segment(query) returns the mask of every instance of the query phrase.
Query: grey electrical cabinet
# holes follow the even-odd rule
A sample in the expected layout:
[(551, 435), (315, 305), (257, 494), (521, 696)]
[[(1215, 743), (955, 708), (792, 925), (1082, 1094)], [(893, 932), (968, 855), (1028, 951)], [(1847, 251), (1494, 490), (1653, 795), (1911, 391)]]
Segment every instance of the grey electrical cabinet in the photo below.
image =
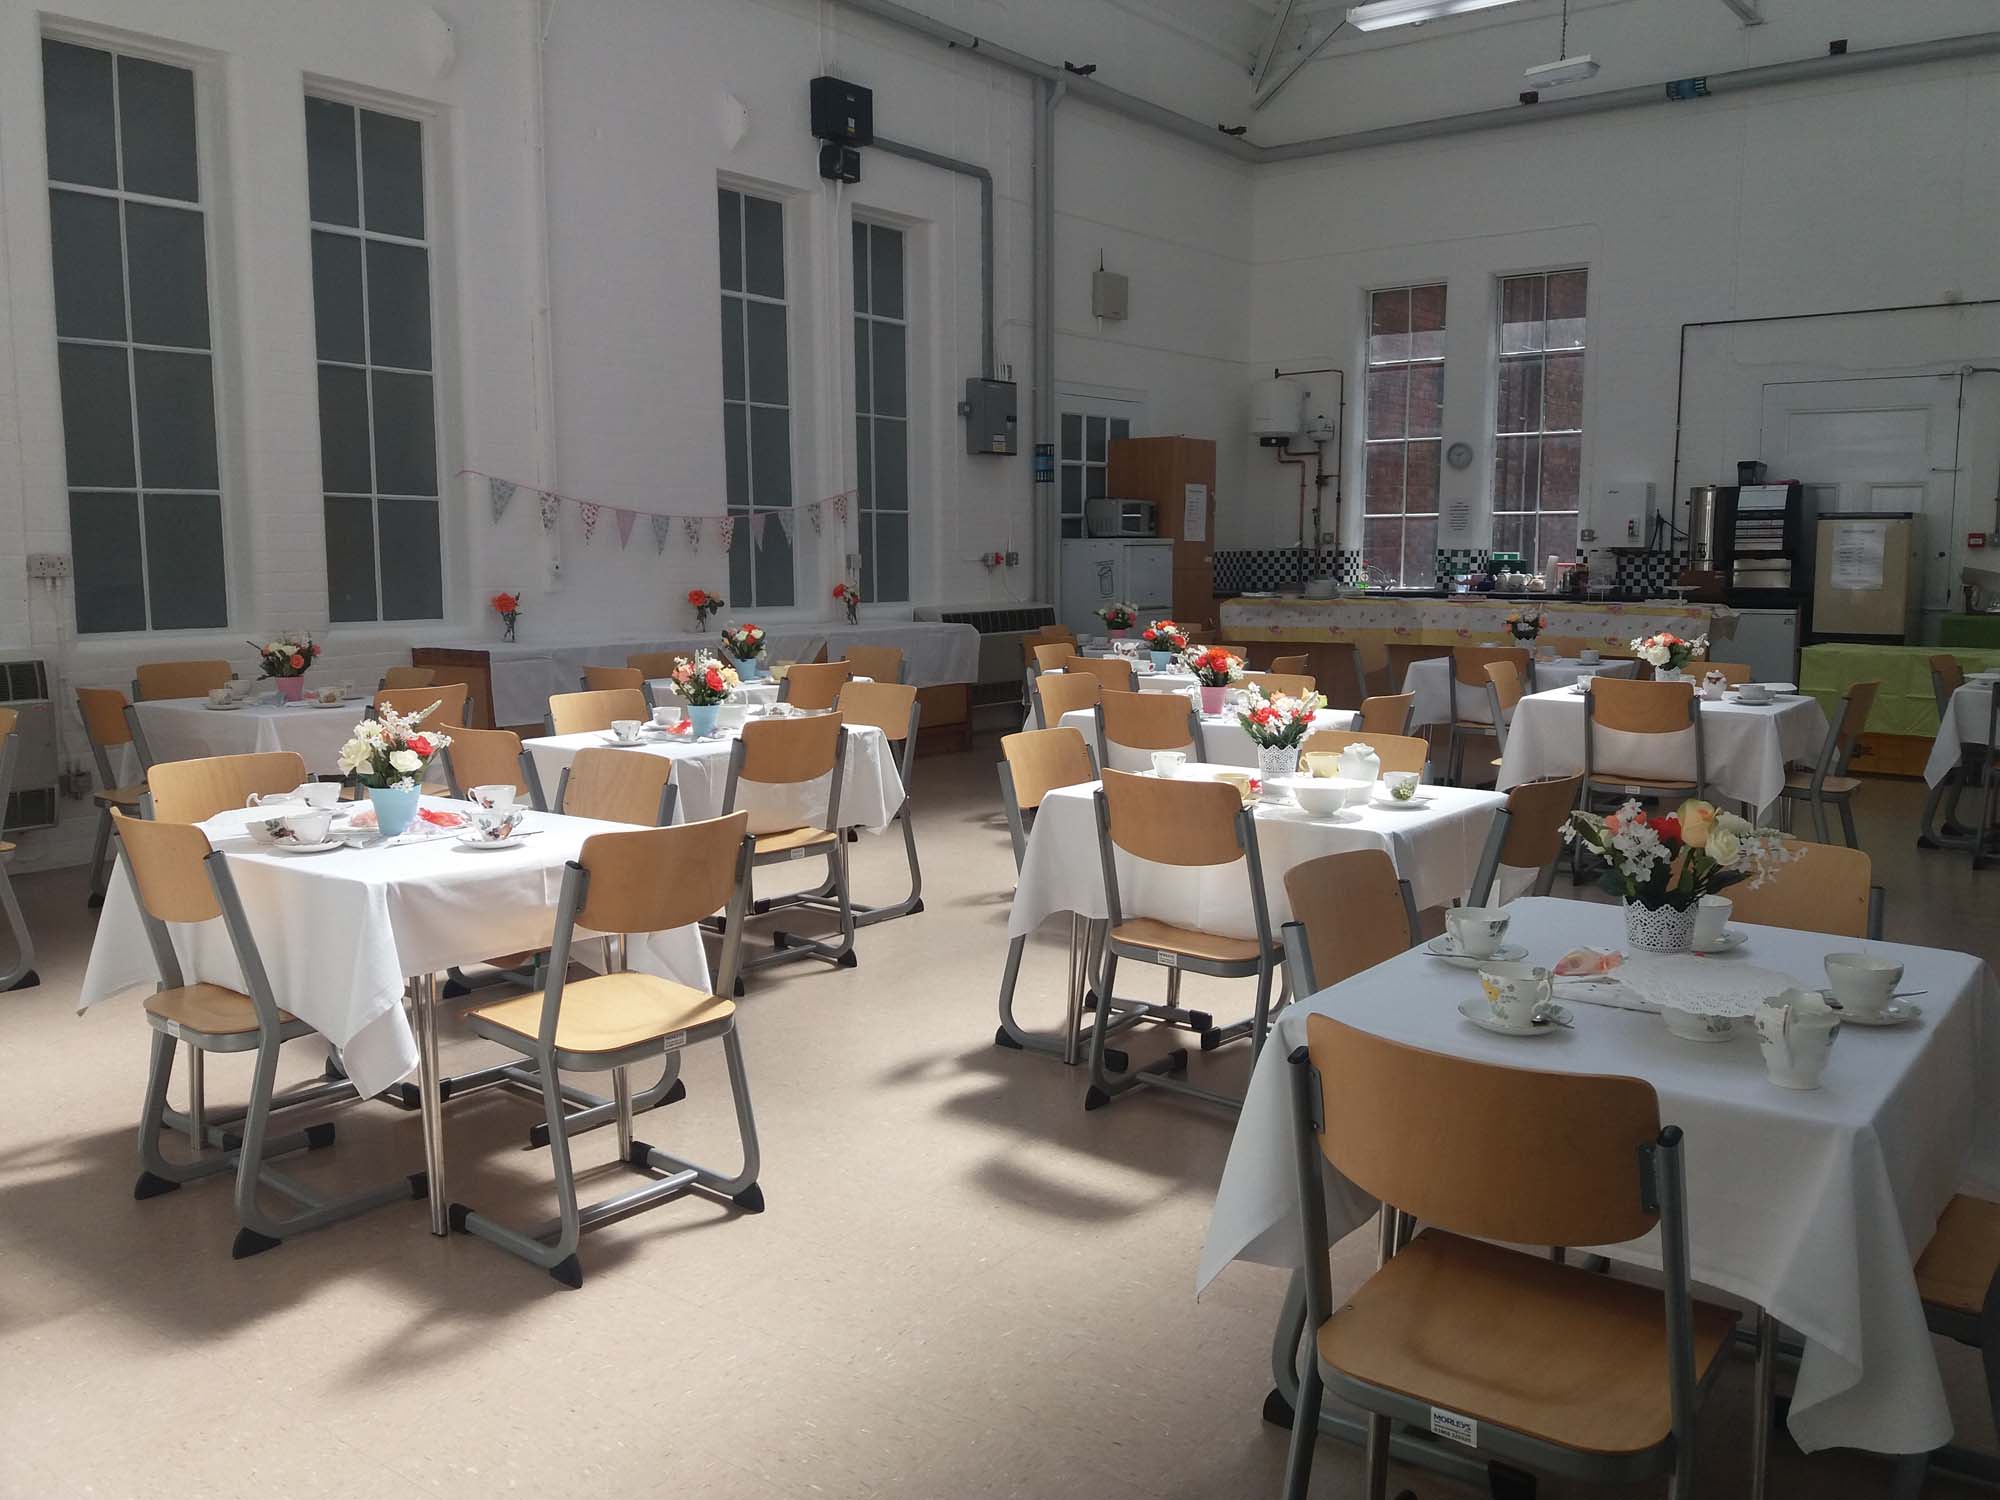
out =
[(966, 381), (965, 398), (960, 409), (966, 423), (966, 441), (968, 454), (1011, 455), (1018, 452), (1018, 420), (1017, 387), (1014, 382), (971, 377)]

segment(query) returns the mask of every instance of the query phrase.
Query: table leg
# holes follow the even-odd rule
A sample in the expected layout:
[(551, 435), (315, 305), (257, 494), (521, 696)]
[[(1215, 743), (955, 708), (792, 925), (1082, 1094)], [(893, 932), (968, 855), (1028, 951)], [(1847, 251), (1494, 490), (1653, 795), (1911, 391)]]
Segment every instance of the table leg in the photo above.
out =
[(431, 1233), (442, 1237), (448, 1233), (438, 1042), (437, 983), (435, 974), (423, 974), (414, 979), (414, 994), (419, 1050), (419, 1094), (428, 1188)]

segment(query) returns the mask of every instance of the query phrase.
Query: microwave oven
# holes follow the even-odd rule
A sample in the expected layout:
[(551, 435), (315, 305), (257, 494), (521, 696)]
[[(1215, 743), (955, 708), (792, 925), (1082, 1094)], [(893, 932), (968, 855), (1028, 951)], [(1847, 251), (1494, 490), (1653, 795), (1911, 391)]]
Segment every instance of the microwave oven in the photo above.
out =
[(1155, 502), (1147, 500), (1108, 498), (1093, 498), (1086, 501), (1086, 533), (1093, 538), (1139, 537), (1149, 538), (1157, 535)]

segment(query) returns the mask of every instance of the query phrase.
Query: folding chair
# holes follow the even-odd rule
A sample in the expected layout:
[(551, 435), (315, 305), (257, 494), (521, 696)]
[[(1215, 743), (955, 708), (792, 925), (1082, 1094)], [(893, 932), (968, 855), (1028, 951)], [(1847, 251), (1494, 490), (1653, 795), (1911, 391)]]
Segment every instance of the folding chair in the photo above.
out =
[(1488, 905), (1501, 866), (1534, 868), (1539, 871), (1531, 892), (1536, 895), (1549, 894), (1564, 846), (1562, 832), (1576, 806), (1583, 779), (1579, 774), (1518, 784), (1507, 793), (1507, 804), (1496, 812), (1464, 903), (1475, 908)]
[[(2000, 1427), (2000, 1203), (1961, 1193), (1948, 1203), (1914, 1269), (1927, 1324), (1934, 1333), (1980, 1352), (1989, 1411)], [(1891, 1486), (1891, 1500), (1920, 1500), (1926, 1474), (1933, 1466), (1989, 1485), (2000, 1484), (2000, 1463), (1988, 1455), (1949, 1446), (1935, 1452), (1899, 1456)]]
[(827, 663), (796, 662), (788, 671), (779, 687), (779, 701), (786, 702), (802, 710), (829, 710), (836, 704), (841, 687), (854, 672), (849, 661)]
[(1324, 753), (1339, 754), (1348, 744), (1363, 743), (1376, 751), (1383, 773), (1413, 771), (1428, 780), (1430, 743), (1421, 737), (1386, 734), (1363, 730), (1320, 729), (1308, 734), (1300, 746), (1300, 764), (1305, 765), (1307, 755)]
[(852, 675), (868, 677), (876, 684), (902, 684), (905, 680), (906, 663), (903, 650), (898, 647), (874, 645), (851, 645), (844, 650), (843, 657)]
[(1257, 687), (1269, 695), (1302, 698), (1315, 692), (1315, 679), (1310, 675), (1266, 671), (1262, 672), (1246, 672), (1240, 685), (1246, 688)]
[(1358, 728), (1367, 733), (1409, 737), (1415, 695), (1410, 693), (1366, 697), (1360, 706)]
[[(1853, 799), (1862, 782), (1847, 773), (1881, 684), (1873, 681), (1852, 683), (1841, 699), (1841, 706), (1810, 772), (1791, 771), (1779, 795), (1785, 807), (1787, 830), (1792, 826), (1791, 811), (1800, 802), (1810, 810), (1818, 842), (1831, 843), (1826, 806), (1833, 805), (1839, 813), (1846, 845), (1858, 848), (1858, 836), (1853, 814)], [(1996, 791), (1989, 786), (1985, 816), (1990, 822)], [(1981, 862), (1975, 849), (1975, 868)]]
[[(1205, 761), (1199, 716), (1188, 700), (1177, 693), (1152, 694), (1106, 690), (1099, 697), (1095, 711), (1096, 754), (1100, 765), (1125, 770), (1146, 770), (1153, 751), (1185, 751), (1193, 761)], [(1114, 749), (1123, 753), (1114, 758)]]
[(642, 671), (634, 667), (598, 666), (584, 666), (580, 678), (580, 690), (587, 692), (633, 689), (645, 693), (647, 679)]
[(117, 689), (79, 688), (77, 694), (79, 712), (97, 771), (99, 787), (92, 795), (99, 812), (90, 869), (88, 906), (93, 909), (103, 906), (109, 862), (109, 844), (114, 828), (111, 812), (115, 809), (140, 810), (147, 789), (144, 781), (120, 786), (111, 763), (109, 751), (134, 742), (126, 695)]
[(291, 750), (205, 757), (155, 765), (148, 782), (154, 817), (166, 822), (191, 824), (203, 822), (223, 811), (246, 807), (250, 795), (269, 796), (292, 791), (309, 780), (303, 756)]
[[(17, 847), (4, 837), (5, 827), (0, 825), (0, 909), (12, 934), (16, 953), (14, 962), (0, 973), (0, 992), (31, 988), (40, 983), (34, 967), (34, 949), (31, 935), (9, 879), (6, 857)], [(3, 824), (18, 756), (19, 742), (16, 729), (18, 710), (0, 707), (0, 824)]]
[[(1306, 1018), (1307, 1043), (1289, 1054), (1297, 1187), (1304, 1243), (1307, 1326), (1313, 1335), (1295, 1411), (1284, 1484), (1288, 1500), (1306, 1496), (1326, 1388), (1367, 1413), (1364, 1493), (1371, 1500), (1386, 1497), (1392, 1421), (1434, 1431), (1442, 1414), (1456, 1439), (1481, 1458), (1596, 1483), (1635, 1483), (1668, 1474), (1672, 1500), (1691, 1500), (1698, 1412), (1732, 1344), (1739, 1314), (1692, 1297), (1681, 1131), (1661, 1125), (1654, 1088), (1642, 1079), (1529, 1071), (1419, 1050), (1315, 1014)], [(1382, 1204), (1377, 1271), (1337, 1308), (1332, 1295), (1323, 1162)], [(1663, 1291), (1506, 1247), (1617, 1244), (1660, 1230)], [(1408, 1220), (1425, 1226), (1413, 1239), (1403, 1233)]]
[(483, 730), (445, 724), (444, 731), (452, 742), (442, 751), (448, 787), (454, 799), (469, 799), (474, 786), (507, 785), (513, 788), (517, 797), (538, 809), (544, 808), (538, 778), (517, 734), (507, 730)]
[(436, 669), (429, 667), (405, 666), (391, 666), (382, 674), (378, 683), (378, 690), (426, 687), (433, 685), (436, 680)]
[(788, 906), (830, 904), (839, 917), (839, 943), (805, 939), (781, 930), (772, 932), (772, 950), (742, 961), (745, 970), (803, 958), (820, 958), (845, 969), (857, 966), (854, 944), (856, 926), (850, 894), (847, 847), (839, 814), (846, 757), (847, 733), (841, 713), (831, 712), (810, 717), (749, 721), (732, 746), (723, 806), (724, 815), (735, 812), (744, 785), (790, 788), (794, 797), (805, 785), (827, 778), (826, 806), (820, 820), (804, 819), (757, 833), (750, 862), (753, 869), (815, 856), (827, 859), (827, 877), (820, 887), (754, 903), (758, 914)]
[(1391, 958), (1413, 946), (1419, 934), (1419, 919), (1410, 883), (1398, 875), (1392, 857), (1382, 849), (1359, 849), (1325, 855), (1298, 864), (1285, 873), (1285, 890), (1293, 915), (1281, 934), (1294, 995), (1304, 997)]
[(1036, 712), (1037, 726), (1042, 729), (1059, 728), (1066, 713), (1082, 709), (1095, 707), (1104, 691), (1100, 681), (1093, 673), (1064, 671), (1058, 672), (1044, 672), (1035, 679)]
[(465, 721), (469, 689), (464, 683), (452, 682), (402, 688), (381, 688), (375, 693), (371, 705), (377, 714), (385, 708), (400, 715), (410, 715), (432, 709), (423, 722), (432, 728)]
[[(763, 1210), (759, 1149), (733, 1000), (724, 997), (736, 983), (752, 856), (747, 814), (738, 813), (698, 823), (591, 836), (565, 871), (546, 991), (481, 1005), (466, 1012), (471, 1031), (533, 1060), (541, 1084), (558, 1204), (556, 1220), (528, 1231), (507, 1226), (458, 1202), (450, 1205), (452, 1229), (478, 1236), (544, 1269), (561, 1285), (580, 1289), (584, 1276), (577, 1252), (582, 1232), (694, 1193), (753, 1214)], [(688, 1046), (719, 1039), (722, 1043), (744, 1160), (735, 1172), (722, 1172), (671, 1155), (635, 1138), (629, 1068), (655, 1057), (675, 1058)], [(586, 1206), (578, 1204), (559, 1070), (612, 1072), (619, 1162), (649, 1178), (645, 1185)], [(684, 927), (727, 908), (716, 994), (627, 967), (629, 936)], [(579, 927), (610, 936), (611, 972), (569, 981), (570, 954)]]
[[(866, 683), (850, 681), (842, 685), (836, 706), (845, 724), (871, 726), (880, 731), (894, 754), (900, 746), (897, 769), (904, 796), (891, 815), (891, 821), (901, 826), (910, 880), (909, 894), (900, 902), (877, 906), (854, 903), (854, 924), (859, 927), (923, 912), (922, 875), (916, 844), (912, 808), (912, 791), (921, 708), (915, 686), (879, 679)], [(831, 890), (820, 892), (821, 901), (831, 902)]]
[(1737, 921), (1859, 939), (1882, 938), (1885, 901), (1884, 888), (1872, 884), (1872, 862), (1866, 852), (1837, 845), (1808, 843), (1787, 838), (1783, 848), (1790, 857), (1768, 869), (1759, 880), (1740, 882), (1726, 888)]
[(550, 736), (609, 731), (614, 721), (625, 719), (643, 721), (650, 716), (643, 693), (633, 688), (619, 688), (605, 691), (550, 695), (545, 725)]
[(1526, 647), (1495, 647), (1461, 646), (1453, 648), (1446, 675), (1450, 715), (1447, 742), (1446, 780), (1459, 785), (1463, 778), (1463, 743), (1466, 738), (1495, 736), (1495, 725), (1484, 717), (1488, 711), (1486, 666), (1494, 661), (1513, 664), (1519, 681), (1528, 681), (1532, 668), (1532, 654)]
[(205, 697), (209, 691), (232, 680), (237, 675), (226, 660), (190, 660), (141, 664), (136, 668), (131, 690), (134, 701)]
[[(1957, 823), (1958, 804), (1965, 788), (1983, 775), (1989, 747), (1962, 743), (1959, 763), (1948, 770), (1938, 784), (1929, 790), (1921, 815), (1918, 845), (1924, 848), (1957, 847), (1972, 836), (1972, 830)], [(1941, 725), (1955, 714), (1954, 694), (1965, 685), (1964, 670), (1956, 658), (1946, 653), (1930, 656), (1928, 666)], [(1941, 830), (1936, 823), (1941, 807), (1944, 821)]]
[(1104, 691), (1135, 691), (1137, 685), (1134, 665), (1130, 660), (1118, 657), (1098, 658), (1074, 656), (1063, 665), (1064, 674), (1087, 674), (1095, 676)]

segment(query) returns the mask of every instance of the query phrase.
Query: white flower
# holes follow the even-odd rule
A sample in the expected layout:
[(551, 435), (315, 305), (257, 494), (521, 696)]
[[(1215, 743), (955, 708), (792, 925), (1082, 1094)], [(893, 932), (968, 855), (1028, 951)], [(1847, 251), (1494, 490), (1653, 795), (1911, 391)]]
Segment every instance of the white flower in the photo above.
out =
[(1746, 837), (1754, 831), (1753, 825), (1739, 815), (1718, 809), (1715, 822), (1716, 828), (1726, 830), (1741, 838)]
[(367, 741), (358, 738), (349, 740), (341, 749), (338, 760), (338, 769), (343, 773), (351, 773), (363, 770), (369, 766), (373, 757), (372, 749)]
[(390, 754), (389, 763), (392, 769), (405, 773), (413, 773), (423, 768), (423, 759), (414, 752), (407, 749), (397, 749)]
[(1742, 839), (1737, 833), (1721, 825), (1718, 820), (1718, 826), (1711, 832), (1707, 848), (1708, 855), (1723, 867), (1733, 867), (1742, 852)]

